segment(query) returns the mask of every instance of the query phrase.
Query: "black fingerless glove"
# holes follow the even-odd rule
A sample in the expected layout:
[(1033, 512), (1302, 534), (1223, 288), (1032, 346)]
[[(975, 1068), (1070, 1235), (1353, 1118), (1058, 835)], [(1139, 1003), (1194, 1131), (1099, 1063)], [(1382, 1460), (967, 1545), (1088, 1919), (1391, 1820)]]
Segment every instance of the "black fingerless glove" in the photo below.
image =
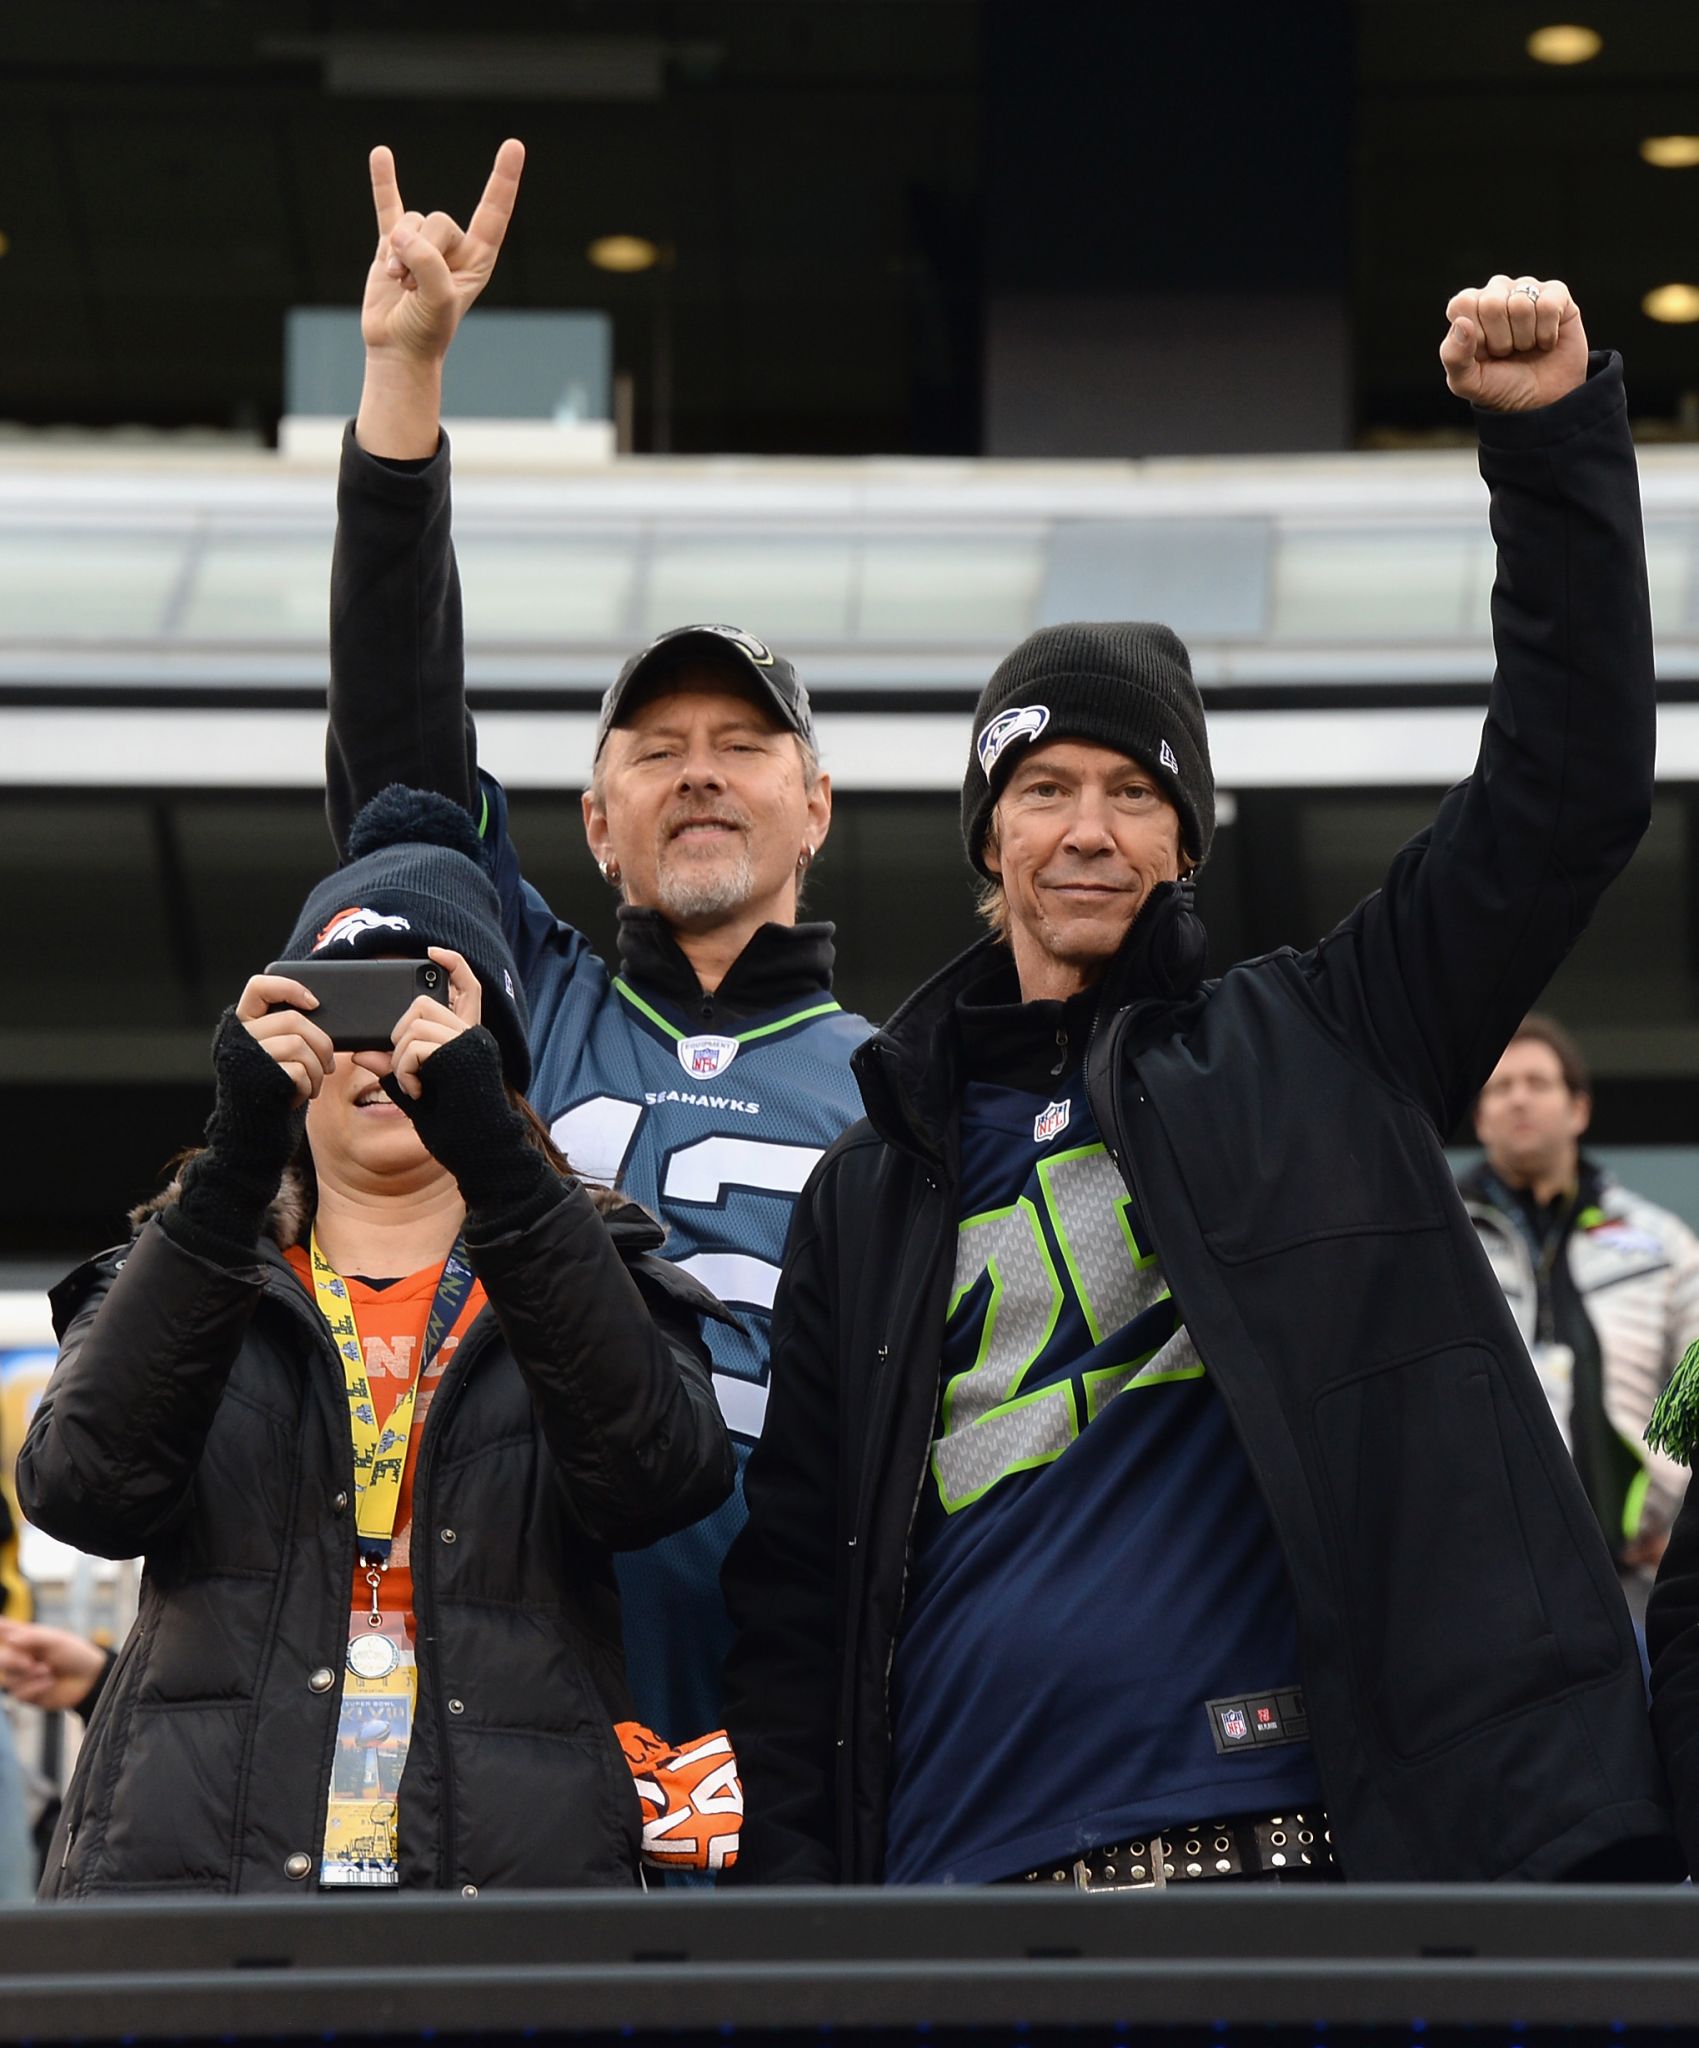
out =
[(214, 1040), (215, 1106), (205, 1128), (206, 1148), (184, 1167), (177, 1203), (163, 1213), (162, 1226), (186, 1249), (223, 1264), (249, 1263), (285, 1170), (299, 1147), (305, 1114), (289, 1076), (244, 1028), (232, 1007), (222, 1015)]
[(384, 1091), (407, 1113), (430, 1153), (454, 1175), (468, 1206), (468, 1241), (487, 1241), (527, 1227), (563, 1197), (564, 1181), (534, 1143), (525, 1119), (508, 1101), (498, 1043), (487, 1029), (477, 1026), (440, 1045), (417, 1069), (422, 1095), (409, 1097), (392, 1074), (383, 1078)]

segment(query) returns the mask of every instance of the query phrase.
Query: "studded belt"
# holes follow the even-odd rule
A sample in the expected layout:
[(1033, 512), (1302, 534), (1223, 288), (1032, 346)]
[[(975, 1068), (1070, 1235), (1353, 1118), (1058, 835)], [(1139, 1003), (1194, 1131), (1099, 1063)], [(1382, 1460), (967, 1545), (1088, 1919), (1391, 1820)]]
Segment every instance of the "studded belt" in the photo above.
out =
[(1265, 1879), (1291, 1881), (1339, 1881), (1327, 1814), (1319, 1808), (1280, 1816), (1237, 1816), (1226, 1820), (1201, 1823), (1095, 1848), (1076, 1859), (1028, 1871), (1003, 1882), (1068, 1885), (1083, 1891), (1100, 1892), (1160, 1888), (1197, 1879)]

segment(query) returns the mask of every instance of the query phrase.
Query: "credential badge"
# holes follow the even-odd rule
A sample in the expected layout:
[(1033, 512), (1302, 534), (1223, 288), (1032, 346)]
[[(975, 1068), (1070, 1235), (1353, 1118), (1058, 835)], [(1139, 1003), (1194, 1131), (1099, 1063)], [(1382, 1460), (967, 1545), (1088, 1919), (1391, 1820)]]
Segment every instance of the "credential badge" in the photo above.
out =
[(679, 1061), (687, 1074), (699, 1079), (713, 1078), (725, 1070), (737, 1056), (740, 1044), (735, 1038), (711, 1035), (680, 1039), (677, 1049)]

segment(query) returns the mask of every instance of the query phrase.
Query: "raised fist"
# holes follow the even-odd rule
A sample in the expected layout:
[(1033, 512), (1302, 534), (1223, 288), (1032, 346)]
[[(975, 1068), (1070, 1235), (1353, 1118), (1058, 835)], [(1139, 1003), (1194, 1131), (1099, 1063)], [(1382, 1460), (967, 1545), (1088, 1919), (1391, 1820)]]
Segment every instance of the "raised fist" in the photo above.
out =
[(1510, 412), (1530, 410), (1550, 404), (1585, 381), (1588, 350), (1579, 310), (1564, 282), (1497, 274), (1482, 286), (1454, 294), (1446, 309), (1449, 329), (1438, 350), (1450, 391), (1486, 409)]

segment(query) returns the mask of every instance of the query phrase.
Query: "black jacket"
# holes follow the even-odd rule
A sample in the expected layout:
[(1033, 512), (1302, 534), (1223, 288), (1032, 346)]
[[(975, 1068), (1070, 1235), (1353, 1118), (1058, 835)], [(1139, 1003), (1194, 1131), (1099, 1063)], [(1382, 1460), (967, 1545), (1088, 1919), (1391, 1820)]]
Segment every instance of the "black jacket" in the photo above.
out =
[[(355, 1563), (352, 1454), (342, 1371), (321, 1315), (272, 1242), (236, 1271), (192, 1253), (154, 1219), (129, 1244), (82, 1267), (53, 1296), (63, 1349), (19, 1458), (19, 1493), (32, 1522), (95, 1555), (147, 1555), (138, 1620), (99, 1699), (48, 1860), (44, 1897), (130, 1891), (307, 1891), (285, 1866), (321, 1850), (341, 1687), (311, 1687), (314, 1671), (342, 1671)], [(714, 1508), (732, 1486), (730, 1450), (710, 1388), (697, 1311), (712, 1298), (652, 1255), (661, 1231), (630, 1204), (602, 1219), (576, 1183), (534, 1224), (470, 1249), (489, 1299), (452, 1358), (424, 1423), (415, 1485), (412, 1557), (420, 1671), (418, 1710), (399, 1800), (401, 1883), (424, 1888), (635, 1883), (641, 1817), (612, 1723), (629, 1714), (609, 1549), (645, 1544)], [(284, 1244), (306, 1227), (285, 1209), (275, 1227)]]
[[(1649, 1739), (1635, 1647), (1611, 1561), (1447, 1169), (1439, 1137), (1453, 1126), (1648, 823), (1655, 705), (1638, 494), (1618, 363), (1596, 357), (1588, 385), (1543, 412), (1479, 421), (1500, 564), (1493, 609), (1499, 665), (1477, 769), (1394, 861), (1384, 886), (1309, 953), (1279, 952), (1200, 983), (1202, 944), (1182, 889), (1159, 891), (1105, 980), (1085, 1069), (1093, 1111), (1263, 1491), (1293, 1584), (1310, 1729), (1344, 1871), (1358, 1880), (1545, 1878), (1589, 1862), (1663, 1876), (1674, 1866), (1667, 1801)], [(902, 1615), (907, 1546), (936, 1416), (940, 1343), (956, 1238), (957, 998), (1010, 969), (988, 940), (922, 990), (855, 1058), (868, 1116), (829, 1152), (800, 1199), (776, 1310), (769, 1422), (746, 1475), (751, 1519), (724, 1580), (740, 1636), (728, 1668), (729, 1720), (746, 1782), (741, 1881), (875, 1881), (881, 1875), (889, 1750), (887, 1676)]]
[(1690, 1484), (1661, 1561), (1646, 1613), (1647, 1646), (1651, 1662), (1652, 1722), (1658, 1750), (1674, 1796), (1677, 1827), (1690, 1865), (1699, 1870), (1699, 1491)]

